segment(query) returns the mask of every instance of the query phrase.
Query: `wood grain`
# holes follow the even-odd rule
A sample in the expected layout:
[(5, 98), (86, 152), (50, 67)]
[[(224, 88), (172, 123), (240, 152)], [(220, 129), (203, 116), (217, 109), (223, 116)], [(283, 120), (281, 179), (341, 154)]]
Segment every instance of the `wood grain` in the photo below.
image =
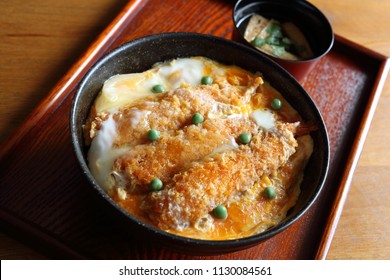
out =
[[(327, 259), (390, 259), (390, 253), (390, 206), (385, 202), (390, 200), (389, 188), (390, 184), (390, 175), (388, 171), (390, 167), (390, 152), (388, 148), (390, 139), (390, 124), (387, 113), (390, 107), (390, 76), (386, 81), (359, 161), (343, 211), (328, 253)], [(340, 35), (389, 57), (390, 57), (390, 35), (388, 31), (390, 26), (390, 19), (387, 12), (390, 8), (390, 1), (373, 0), (356, 3), (352, 0), (334, 1), (312, 0), (310, 2), (322, 10), (330, 21), (335, 32)]]
[[(122, 8), (127, 1), (98, 0), (88, 1), (31, 1), (12, 1), (2, 1), (0, 6), (5, 13), (1, 16), (0, 25), (3, 39), (0, 43), (0, 69), (1, 95), (5, 102), (0, 103), (0, 130), (1, 140), (6, 139), (40, 101), (67, 71), (93, 40)], [(385, 139), (390, 139), (388, 122), (380, 121), (386, 119), (386, 111), (389, 107), (389, 83), (386, 82), (351, 188), (341, 219), (328, 254), (328, 259), (359, 258), (390, 258), (389, 226), (385, 221), (389, 219), (388, 205), (381, 203), (390, 197), (387, 188), (390, 180), (387, 172), (390, 162)], [(386, 31), (390, 25), (385, 12), (387, 8), (373, 3), (384, 1), (370, 1), (356, 5), (351, 1), (310, 1), (322, 9), (329, 17), (336, 33), (390, 56), (390, 38)], [(185, 6), (185, 1), (175, 1), (174, 5), (164, 7), (160, 12), (149, 8), (142, 11), (146, 14), (155, 13), (156, 18), (168, 12), (178, 17), (174, 23), (165, 20), (164, 25), (143, 21), (139, 18), (127, 31), (133, 37), (150, 34), (157, 30), (175, 31), (185, 29), (196, 29), (202, 32), (228, 36), (232, 29), (226, 29), (227, 21), (226, 17), (210, 16), (196, 22), (186, 20), (194, 13), (202, 13), (201, 4), (190, 8)], [(2, 258), (43, 258), (46, 257), (29, 248), (2, 234), (0, 238), (0, 254)], [(69, 154), (70, 146), (66, 141), (59, 144), (60, 149), (45, 150), (37, 143), (32, 146), (39, 147), (45, 152), (35, 160), (45, 160), (45, 153)], [(60, 228), (61, 221), (58, 217), (67, 217), (63, 212), (52, 217), (52, 229)], [(59, 136), (65, 133), (60, 128), (65, 126), (63, 118), (57, 120), (45, 115), (55, 123)], [(37, 168), (29, 167), (36, 172), (29, 175), (30, 180), (35, 184), (41, 180), (43, 184), (48, 182), (43, 178), (35, 178), (39, 173)], [(249, 249), (245, 254), (236, 254), (231, 257), (249, 258), (253, 257), (254, 251)], [(150, 247), (142, 257), (156, 257), (159, 253)], [(367, 30), (366, 22), (371, 24), (370, 31), (376, 26), (376, 36)], [(366, 23), (355, 20), (351, 22), (345, 19), (350, 17), (365, 19)], [(272, 258), (272, 249), (263, 255)], [(166, 253), (164, 257), (178, 257), (171, 253)], [(77, 183), (80, 178), (70, 179), (70, 183)], [(227, 13), (230, 4), (227, 3), (223, 12)], [(33, 217), (38, 217), (40, 213), (28, 213)], [(222, 11), (211, 11), (211, 15), (216, 15)], [(62, 172), (51, 176), (61, 177)], [(326, 108), (329, 103), (325, 103), (320, 106)], [(377, 213), (383, 215), (382, 219), (377, 217)], [(301, 236), (300, 240), (304, 243), (305, 237)], [(45, 135), (44, 126), (41, 135)], [(26, 145), (26, 154), (30, 147)], [(355, 80), (359, 82), (358, 74)], [(379, 190), (380, 196), (375, 195)], [(163, 1), (156, 1), (163, 5)]]

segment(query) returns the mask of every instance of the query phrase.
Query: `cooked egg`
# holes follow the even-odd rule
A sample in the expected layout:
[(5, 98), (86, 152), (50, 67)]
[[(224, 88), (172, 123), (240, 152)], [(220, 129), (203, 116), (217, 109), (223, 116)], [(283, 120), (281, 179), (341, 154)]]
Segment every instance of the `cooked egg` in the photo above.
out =
[(114, 110), (138, 100), (154, 94), (152, 91), (153, 86), (160, 85), (167, 91), (187, 85), (195, 86), (200, 84), (202, 77), (210, 74), (209, 62), (199, 58), (184, 58), (156, 64), (153, 68), (142, 73), (122, 74), (113, 76), (104, 83), (101, 94), (96, 102), (96, 109), (98, 113), (100, 112)]
[[(200, 57), (193, 57), (191, 58), (181, 58), (155, 64), (151, 69), (141, 73), (122, 74), (113, 76), (104, 82), (102, 89), (94, 105), (97, 114), (105, 112), (110, 112), (109, 117), (101, 122), (101, 128), (92, 141), (88, 156), (89, 164), (92, 173), (99, 184), (106, 190), (111, 189), (117, 182), (118, 174), (113, 175), (111, 170), (114, 160), (120, 156), (127, 153), (132, 147), (114, 147), (114, 141), (117, 136), (117, 125), (111, 116), (121, 108), (130, 105), (139, 100), (155, 95), (152, 90), (154, 85), (162, 85), (165, 91), (173, 90), (181, 87), (194, 86), (199, 86), (203, 76), (210, 76), (215, 77), (221, 84), (234, 77), (242, 75), (245, 71), (235, 66), (231, 66), (223, 65), (211, 60)], [(253, 117), (258, 123), (268, 129), (271, 128), (273, 118), (271, 113), (263, 112), (254, 112)], [(132, 116), (128, 121), (134, 128), (150, 111), (144, 110), (132, 110)], [(214, 150), (214, 153), (233, 148), (237, 145), (232, 137), (231, 144), (224, 144)], [(246, 113), (247, 108), (242, 106), (241, 113)], [(224, 106), (217, 101), (214, 106)], [(240, 114), (233, 114), (232, 118)], [(212, 112), (208, 115), (211, 116)]]
[[(297, 113), (272, 86), (264, 82), (260, 75), (251, 73), (234, 65), (228, 66), (203, 57), (191, 57), (158, 63), (146, 72), (116, 75), (104, 82), (102, 89), (95, 101), (85, 128), (86, 139), (90, 146), (88, 153), (89, 168), (97, 183), (124, 209), (141, 220), (172, 233), (202, 239), (228, 239), (248, 236), (261, 231), (279, 222), (295, 202), (299, 193), (299, 187), (292, 184), (294, 177), (300, 174), (303, 163), (310, 155), (302, 151), (311, 145), (298, 145), (293, 133), (300, 118)], [(263, 189), (272, 183), (278, 195), (272, 200), (264, 198)], [(228, 214), (226, 219), (216, 219), (212, 211), (219, 205), (225, 207)], [(157, 177), (163, 184), (162, 190), (151, 191), (148, 186)], [(275, 97), (283, 101), (283, 108), (273, 111), (270, 105)], [(158, 139), (152, 141), (146, 134), (153, 129), (158, 132)], [(244, 144), (239, 137), (243, 134), (250, 136)], [(153, 88), (157, 85), (161, 86), (162, 92), (154, 93)], [(289, 161), (294, 153), (300, 155), (299, 160)], [(212, 83), (202, 84), (202, 78), (207, 76)], [(192, 121), (194, 115), (202, 116), (201, 121)], [(289, 188), (298, 188), (295, 192), (285, 191)]]
[(263, 109), (265, 110), (259, 109), (257, 109), (252, 112), (251, 116), (259, 126), (264, 128), (264, 129), (268, 130), (272, 129), (275, 125), (275, 117), (271, 110)]
[[(201, 84), (201, 80), (203, 76), (214, 75), (223, 75), (229, 67), (221, 65), (210, 60), (199, 57), (192, 58), (183, 58), (155, 64), (151, 69), (141, 73), (122, 74), (113, 76), (104, 82), (101, 92), (95, 102), (94, 106), (97, 114), (104, 112), (111, 112), (109, 118), (101, 122), (101, 128), (92, 141), (88, 156), (89, 164), (92, 173), (99, 184), (106, 190), (110, 189), (116, 182), (113, 178), (116, 178), (111, 173), (112, 164), (116, 158), (129, 151), (132, 147), (125, 147), (117, 148), (113, 146), (114, 140), (117, 135), (117, 126), (111, 115), (120, 108), (130, 105), (136, 101), (156, 94), (152, 92), (153, 85), (162, 85), (166, 91), (188, 86), (197, 86)], [(133, 116), (129, 121), (132, 126), (136, 126), (142, 118), (150, 112), (143, 110), (132, 110)], [(220, 148), (226, 150), (226, 146)]]
[(113, 147), (114, 140), (117, 134), (116, 124), (111, 115), (108, 119), (103, 122), (100, 129), (97, 133), (92, 142), (90, 148), (88, 155), (88, 159), (90, 170), (97, 182), (102, 188), (106, 190), (112, 187), (114, 183), (113, 178), (110, 174), (114, 160), (119, 156), (127, 152), (128, 148), (124, 147), (118, 148)]

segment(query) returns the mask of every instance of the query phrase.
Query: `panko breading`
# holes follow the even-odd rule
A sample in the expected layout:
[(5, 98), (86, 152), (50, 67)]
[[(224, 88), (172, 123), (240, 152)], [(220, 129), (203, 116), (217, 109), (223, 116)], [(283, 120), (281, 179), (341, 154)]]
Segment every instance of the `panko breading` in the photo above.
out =
[[(197, 112), (206, 115), (215, 114), (221, 116), (241, 113), (241, 107), (249, 102), (254, 90), (248, 90), (242, 94), (238, 89), (227, 91), (223, 94), (220, 93), (224, 90), (211, 86), (205, 86), (200, 88), (181, 88), (174, 90), (162, 95), (156, 95), (146, 98), (140, 102), (125, 107), (116, 112), (113, 117), (117, 124), (118, 136), (115, 140), (115, 146), (128, 145), (136, 145), (145, 142), (145, 130), (153, 128), (167, 130), (173, 130), (181, 128), (185, 125), (190, 124), (191, 115)], [(101, 122), (107, 119), (107, 113), (102, 113), (91, 119), (91, 124), (88, 128), (90, 133), (87, 133), (92, 139), (95, 135), (96, 131), (100, 129)], [(226, 104), (228, 100), (234, 101), (234, 104)]]
[(279, 125), (275, 132), (267, 132), (261, 131), (253, 137), (249, 145), (242, 145), (237, 149), (222, 152), (210, 156), (201, 161), (195, 161), (187, 168), (175, 175), (170, 183), (165, 186), (164, 190), (150, 194), (147, 198), (144, 206), (147, 210), (151, 219), (162, 229), (183, 229), (194, 225), (204, 216), (213, 210), (216, 206), (229, 204), (236, 195), (247, 190), (262, 176), (276, 170), (285, 163), (295, 151), (297, 144), (292, 132), (294, 125)]
[(125, 186), (128, 191), (145, 191), (148, 184), (153, 178), (158, 178), (165, 182), (169, 182), (172, 176), (176, 174), (191, 162), (201, 160), (207, 155), (221, 151), (238, 148), (236, 140), (240, 131), (247, 131), (253, 133), (257, 133), (258, 129), (255, 123), (247, 118), (233, 116), (232, 118), (220, 118), (208, 119), (199, 125), (190, 125), (178, 130), (163, 132), (159, 140), (154, 143), (148, 143), (136, 146), (129, 152), (116, 160), (113, 167), (113, 171), (126, 177), (128, 184)]
[[(148, 71), (132, 75), (115, 77), (103, 88), (92, 109), (84, 127), (86, 143), (91, 145), (88, 154), (89, 167), (98, 184), (122, 207), (137, 218), (158, 228), (174, 234), (202, 239), (218, 240), (240, 238), (261, 232), (281, 221), (298, 199), (304, 168), (312, 153), (313, 143), (309, 133), (312, 127), (304, 123), (299, 115), (277, 91), (257, 74), (250, 73), (236, 66), (226, 66), (205, 58), (197, 57), (174, 60), (158, 64)], [(227, 217), (221, 218), (212, 212), (219, 205), (227, 210)], [(169, 90), (156, 94), (150, 90), (156, 83)], [(272, 187), (276, 197), (270, 198), (263, 194), (266, 187)], [(269, 104), (276, 98), (281, 101), (282, 107), (274, 110)], [(212, 85), (201, 85), (201, 76), (210, 76)], [(158, 137), (151, 139), (146, 136), (151, 129), (158, 131)], [(150, 187), (150, 182), (157, 180), (163, 184), (157, 188)], [(192, 116), (197, 113), (201, 116), (201, 121), (193, 123)], [(245, 142), (239, 136), (243, 134), (247, 135)]]

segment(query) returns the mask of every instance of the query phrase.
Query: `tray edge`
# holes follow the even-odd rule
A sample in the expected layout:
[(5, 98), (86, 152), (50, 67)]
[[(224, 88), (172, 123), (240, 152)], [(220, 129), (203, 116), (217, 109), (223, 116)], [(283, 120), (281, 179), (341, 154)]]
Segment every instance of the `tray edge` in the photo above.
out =
[[(142, 0), (130, 0), (121, 11), (114, 19), (98, 36), (88, 47), (65, 74), (48, 93), (45, 98), (41, 101), (25, 119), (19, 127), (6, 139), (4, 143), (0, 143), (0, 161), (8, 154), (12, 151), (13, 147), (17, 145), (24, 136), (47, 114), (56, 110), (71, 93), (73, 88), (79, 83), (74, 84), (74, 82), (87, 71), (88, 67), (93, 64), (101, 52), (105, 52), (109, 47), (111, 42), (117, 37), (116, 32), (121, 29), (125, 21), (132, 17), (133, 12), (138, 8), (140, 8), (148, 1)], [(323, 233), (316, 251), (315, 259), (326, 259), (327, 254), (329, 249), (349, 191), (355, 169), (358, 163), (370, 125), (390, 68), (390, 58), (384, 56), (370, 49), (349, 40), (339, 35), (335, 34), (335, 41), (356, 49), (358, 52), (362, 52), (381, 62), (370, 96), (369, 102), (363, 115), (363, 121), (359, 126), (353, 146), (347, 160), (346, 168), (342, 175), (342, 180), (333, 204), (332, 210), (328, 217), (325, 229)], [(25, 224), (18, 220), (16, 224)], [(49, 246), (59, 242), (56, 241)]]
[(318, 260), (325, 260), (329, 251), (333, 237), (335, 233), (352, 182), (354, 173), (358, 164), (371, 123), (387, 77), (390, 70), (390, 58), (345, 38), (339, 35), (335, 34), (335, 39), (340, 43), (346, 45), (379, 61), (380, 65), (374, 84), (372, 88), (369, 100), (362, 116), (363, 121), (359, 125), (354, 141), (346, 162), (346, 168), (342, 174), (342, 179), (339, 185), (338, 191), (334, 200), (333, 206), (327, 220), (325, 229), (320, 240), (315, 257)]

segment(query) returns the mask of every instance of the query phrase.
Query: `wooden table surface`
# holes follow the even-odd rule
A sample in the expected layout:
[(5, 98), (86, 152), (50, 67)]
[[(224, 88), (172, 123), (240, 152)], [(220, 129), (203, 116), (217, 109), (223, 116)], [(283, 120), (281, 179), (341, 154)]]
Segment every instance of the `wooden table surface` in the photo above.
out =
[[(67, 71), (87, 47), (128, 2), (124, 0), (1, 0), (0, 5), (1, 14), (0, 19), (0, 143), (4, 142), (44, 97), (55, 84)], [(327, 259), (390, 259), (390, 148), (390, 122), (387, 114), (390, 110), (390, 78), (387, 78), (368, 136), (353, 179), (351, 187), (328, 254)], [(327, 15), (333, 27), (334, 32), (355, 42), (390, 57), (390, 1), (376, 0), (359, 1), (353, 0), (309, 0)], [(22, 240), (16, 240), (0, 231), (0, 259), (42, 259), (47, 258), (24, 244)]]

